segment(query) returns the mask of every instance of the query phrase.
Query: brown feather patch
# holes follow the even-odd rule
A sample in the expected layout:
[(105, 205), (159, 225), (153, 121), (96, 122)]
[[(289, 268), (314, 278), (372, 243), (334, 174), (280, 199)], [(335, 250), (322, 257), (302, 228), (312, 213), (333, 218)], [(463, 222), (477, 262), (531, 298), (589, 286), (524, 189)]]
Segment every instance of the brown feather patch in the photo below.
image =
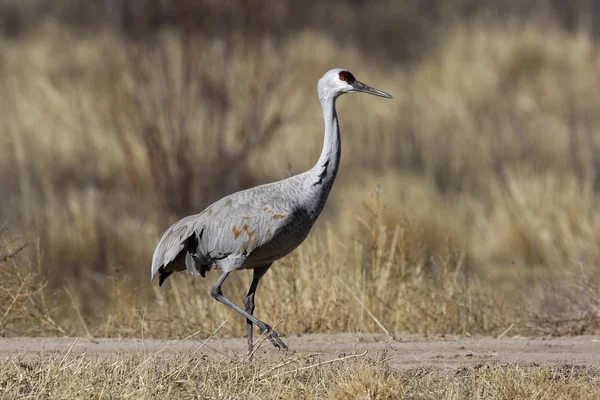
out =
[(232, 230), (234, 238), (234, 240), (236, 240), (242, 232), (241, 230), (238, 230), (236, 225), (233, 225)]

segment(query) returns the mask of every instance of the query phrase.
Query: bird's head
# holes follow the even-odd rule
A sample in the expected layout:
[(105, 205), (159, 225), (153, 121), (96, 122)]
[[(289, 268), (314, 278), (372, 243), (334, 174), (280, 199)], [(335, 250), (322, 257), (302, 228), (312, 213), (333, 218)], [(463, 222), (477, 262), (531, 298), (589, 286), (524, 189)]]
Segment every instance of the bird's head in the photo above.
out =
[(336, 98), (341, 95), (347, 93), (361, 92), (391, 99), (393, 97), (389, 94), (371, 87), (355, 79), (352, 73), (344, 69), (332, 69), (324, 74), (322, 78), (318, 82), (318, 87), (319, 97), (323, 99), (330, 97)]

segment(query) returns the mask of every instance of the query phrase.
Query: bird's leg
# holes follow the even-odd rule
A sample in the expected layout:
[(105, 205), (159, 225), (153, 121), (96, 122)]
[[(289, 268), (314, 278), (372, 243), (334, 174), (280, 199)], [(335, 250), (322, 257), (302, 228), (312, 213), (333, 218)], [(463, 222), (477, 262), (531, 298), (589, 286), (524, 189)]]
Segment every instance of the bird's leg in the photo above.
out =
[(229, 274), (229, 272), (223, 272), (223, 273), (212, 288), (210, 292), (212, 297), (236, 311), (257, 326), (261, 332), (266, 332), (268, 338), (275, 347), (285, 349), (287, 350), (287, 347), (272, 328), (270, 326), (254, 317), (238, 306), (236, 305), (223, 295), (221, 287), (223, 283)]
[[(260, 280), (268, 270), (272, 264), (266, 266), (260, 267), (254, 269), (253, 278), (249, 291), (244, 301), (245, 306), (245, 310), (248, 314), (253, 315), (255, 307), (254, 299), (257, 286)], [(251, 320), (247, 319), (248, 339), (248, 351), (250, 355), (253, 349), (253, 325)]]

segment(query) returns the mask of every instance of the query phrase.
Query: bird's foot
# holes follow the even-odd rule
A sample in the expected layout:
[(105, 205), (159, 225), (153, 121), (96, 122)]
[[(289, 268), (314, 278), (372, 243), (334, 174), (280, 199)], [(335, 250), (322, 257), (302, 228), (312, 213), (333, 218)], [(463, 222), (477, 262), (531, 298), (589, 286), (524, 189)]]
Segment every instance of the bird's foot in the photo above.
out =
[(261, 334), (265, 334), (266, 336), (275, 347), (279, 349), (287, 350), (288, 348), (285, 344), (279, 337), (275, 330), (269, 326), (270, 325), (265, 324), (265, 328), (261, 333)]

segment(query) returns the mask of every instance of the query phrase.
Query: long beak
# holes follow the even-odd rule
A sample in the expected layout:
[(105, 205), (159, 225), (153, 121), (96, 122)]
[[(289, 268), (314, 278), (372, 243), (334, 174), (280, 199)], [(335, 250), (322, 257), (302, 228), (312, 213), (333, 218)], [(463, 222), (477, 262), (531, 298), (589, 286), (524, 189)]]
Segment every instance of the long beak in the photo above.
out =
[(376, 89), (365, 84), (359, 81), (355, 81), (351, 84), (355, 90), (352, 91), (357, 92), (361, 92), (370, 94), (381, 97), (392, 99), (393, 97), (389, 94), (380, 90)]

